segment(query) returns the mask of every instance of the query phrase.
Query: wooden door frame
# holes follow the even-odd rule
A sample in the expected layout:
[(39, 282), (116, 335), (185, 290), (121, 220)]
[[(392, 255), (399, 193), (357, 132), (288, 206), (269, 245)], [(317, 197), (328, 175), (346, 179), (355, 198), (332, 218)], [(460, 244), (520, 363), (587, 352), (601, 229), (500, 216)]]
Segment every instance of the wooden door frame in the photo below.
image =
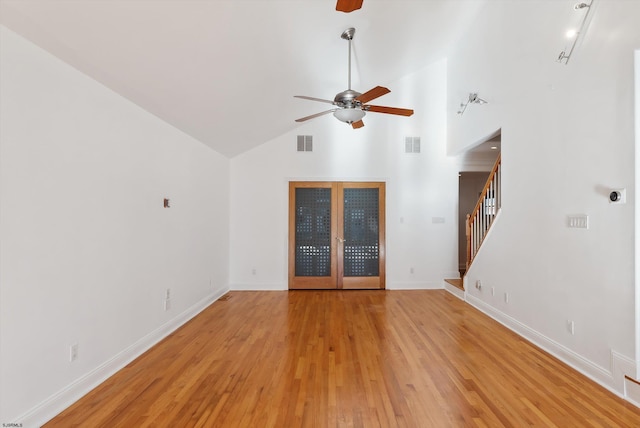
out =
[[(385, 219), (386, 205), (386, 182), (380, 182), (291, 181), (289, 185), (289, 223), (288, 252), (289, 256), (288, 279), (289, 289), (386, 289), (386, 223)], [(327, 277), (295, 277), (295, 264), (296, 248), (295, 244), (296, 226), (295, 188), (331, 188), (331, 242), (330, 246), (331, 268), (331, 275)], [(379, 250), (378, 258), (379, 270), (377, 277), (343, 277), (344, 270), (343, 219), (344, 188), (377, 188), (379, 192), (378, 222)]]

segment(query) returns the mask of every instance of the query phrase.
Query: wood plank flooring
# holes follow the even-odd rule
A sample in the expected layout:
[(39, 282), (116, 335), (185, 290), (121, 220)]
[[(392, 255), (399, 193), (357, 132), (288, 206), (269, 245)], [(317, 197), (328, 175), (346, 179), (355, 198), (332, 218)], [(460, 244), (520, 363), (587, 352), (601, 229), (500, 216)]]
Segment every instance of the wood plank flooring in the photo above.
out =
[(640, 427), (640, 410), (609, 392), (443, 290), (381, 291), (306, 291), (230, 292), (228, 299), (215, 302), (202, 313), (44, 426), (47, 427), (485, 427)]

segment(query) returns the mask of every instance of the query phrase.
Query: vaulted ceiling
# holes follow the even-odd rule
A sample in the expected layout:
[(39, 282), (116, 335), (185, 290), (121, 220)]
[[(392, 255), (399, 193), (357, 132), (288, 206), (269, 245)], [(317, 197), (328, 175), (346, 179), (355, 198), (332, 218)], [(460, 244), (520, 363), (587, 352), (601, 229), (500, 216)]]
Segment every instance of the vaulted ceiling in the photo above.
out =
[[(330, 99), (347, 88), (348, 43), (339, 37), (346, 28), (354, 26), (352, 88), (363, 92), (377, 85), (386, 85), (445, 57), (486, 0), (365, 0), (362, 9), (347, 14), (335, 10), (336, 0), (0, 0), (0, 23), (14, 31), (153, 114), (226, 156), (232, 157), (300, 126), (294, 119), (326, 109), (326, 105), (292, 98), (301, 95)], [(387, 105), (381, 97), (376, 104)], [(335, 126), (347, 126), (336, 121)]]

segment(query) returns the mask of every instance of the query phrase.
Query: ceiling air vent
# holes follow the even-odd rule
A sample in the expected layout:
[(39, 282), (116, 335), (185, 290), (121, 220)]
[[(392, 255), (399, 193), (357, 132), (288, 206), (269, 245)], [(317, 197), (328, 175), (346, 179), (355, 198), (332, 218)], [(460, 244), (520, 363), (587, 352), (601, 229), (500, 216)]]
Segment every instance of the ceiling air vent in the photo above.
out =
[(420, 137), (405, 137), (405, 153), (420, 153)]
[(313, 147), (312, 136), (310, 135), (298, 135), (297, 138), (297, 151), (300, 152), (311, 152), (313, 151)]

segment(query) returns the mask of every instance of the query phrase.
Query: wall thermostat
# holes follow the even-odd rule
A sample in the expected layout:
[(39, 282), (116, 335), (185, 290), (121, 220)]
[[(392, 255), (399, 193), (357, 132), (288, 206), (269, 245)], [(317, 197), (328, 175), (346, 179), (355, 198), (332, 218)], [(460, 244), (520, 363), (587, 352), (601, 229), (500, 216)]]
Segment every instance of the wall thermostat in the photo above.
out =
[(626, 189), (611, 189), (611, 190), (609, 194), (609, 202), (612, 203), (621, 204), (625, 204), (626, 202)]

